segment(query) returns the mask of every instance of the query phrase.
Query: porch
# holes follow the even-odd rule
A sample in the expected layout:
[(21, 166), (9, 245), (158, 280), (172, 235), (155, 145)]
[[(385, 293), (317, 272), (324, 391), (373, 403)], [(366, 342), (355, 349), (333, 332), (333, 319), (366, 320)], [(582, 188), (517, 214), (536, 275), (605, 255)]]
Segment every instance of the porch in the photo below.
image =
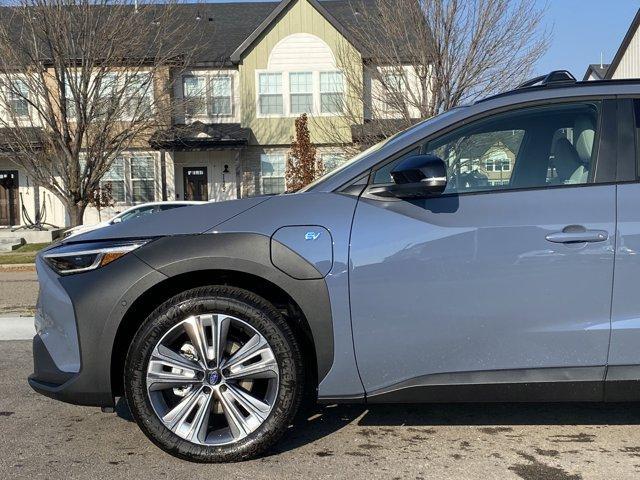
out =
[(167, 200), (212, 201), (231, 200), (242, 197), (241, 166), (240, 162), (241, 154), (249, 140), (250, 130), (233, 123), (206, 124), (201, 122), (195, 122), (188, 125), (177, 125), (163, 132), (158, 132), (151, 141), (154, 147), (165, 151), (166, 175), (165, 187)]

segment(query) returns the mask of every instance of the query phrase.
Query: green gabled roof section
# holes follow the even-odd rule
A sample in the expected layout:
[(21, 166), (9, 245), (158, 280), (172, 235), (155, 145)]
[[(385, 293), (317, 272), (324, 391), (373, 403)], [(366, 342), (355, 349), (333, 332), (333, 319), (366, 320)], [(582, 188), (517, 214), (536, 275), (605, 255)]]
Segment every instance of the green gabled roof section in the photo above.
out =
[[(261, 23), (237, 48), (230, 56), (230, 60), (234, 63), (239, 63), (246, 52), (258, 41), (262, 34), (269, 30), (273, 24), (277, 23), (285, 11), (293, 4), (299, 1), (306, 1), (311, 5), (338, 31), (364, 56), (365, 53), (363, 49), (349, 32), (349, 25), (339, 21), (323, 4), (316, 0), (282, 0), (277, 6)], [(339, 1), (326, 2), (339, 11), (343, 16), (353, 11), (349, 0)]]

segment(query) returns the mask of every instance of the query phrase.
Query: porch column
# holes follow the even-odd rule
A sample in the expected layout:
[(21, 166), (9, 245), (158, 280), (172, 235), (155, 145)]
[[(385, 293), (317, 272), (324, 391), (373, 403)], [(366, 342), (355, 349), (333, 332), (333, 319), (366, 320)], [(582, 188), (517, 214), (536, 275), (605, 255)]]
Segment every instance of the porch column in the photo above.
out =
[(241, 150), (236, 150), (235, 159), (236, 186), (236, 191), (237, 199), (242, 198), (242, 177), (240, 160), (240, 156)]
[(166, 163), (166, 159), (165, 157), (166, 151), (161, 149), (160, 153), (161, 187), (162, 197), (162, 201), (167, 201), (168, 197), (167, 196), (167, 186)]

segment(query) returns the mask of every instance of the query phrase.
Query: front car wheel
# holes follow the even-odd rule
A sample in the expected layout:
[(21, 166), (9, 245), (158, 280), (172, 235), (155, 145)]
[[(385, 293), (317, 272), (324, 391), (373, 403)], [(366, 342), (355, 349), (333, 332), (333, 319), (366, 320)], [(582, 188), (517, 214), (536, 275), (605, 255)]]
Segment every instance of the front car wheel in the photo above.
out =
[(292, 421), (298, 408), (303, 392), (303, 370), (301, 354), (294, 335), (282, 316), (269, 302), (247, 291), (231, 287), (217, 286), (199, 288), (178, 295), (167, 301), (148, 317), (137, 332), (130, 347), (125, 368), (126, 397), (135, 419), (145, 434), (158, 446), (169, 453), (188, 460), (206, 462), (235, 461), (255, 456), (272, 446)]

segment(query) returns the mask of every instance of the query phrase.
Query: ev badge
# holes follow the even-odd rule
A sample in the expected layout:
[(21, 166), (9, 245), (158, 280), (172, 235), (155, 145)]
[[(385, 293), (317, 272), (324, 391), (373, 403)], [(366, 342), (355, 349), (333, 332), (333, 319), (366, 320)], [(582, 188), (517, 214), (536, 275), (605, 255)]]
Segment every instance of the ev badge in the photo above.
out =
[(310, 231), (306, 233), (304, 238), (305, 238), (306, 241), (310, 241), (308, 240), (315, 241), (320, 236), (321, 232), (318, 232)]

